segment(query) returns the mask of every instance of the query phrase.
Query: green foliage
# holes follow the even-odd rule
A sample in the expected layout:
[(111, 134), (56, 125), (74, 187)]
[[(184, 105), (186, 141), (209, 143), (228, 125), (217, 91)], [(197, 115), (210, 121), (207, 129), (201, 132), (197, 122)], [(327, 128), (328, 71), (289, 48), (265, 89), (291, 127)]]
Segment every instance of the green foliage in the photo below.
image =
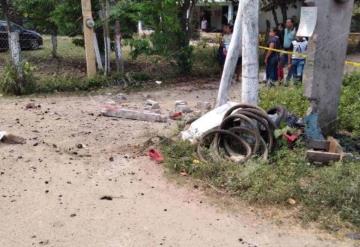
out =
[(262, 88), (260, 92), (260, 106), (264, 109), (269, 109), (275, 106), (281, 105), (286, 107), (289, 111), (299, 116), (304, 116), (309, 106), (309, 103), (303, 95), (304, 90), (302, 86), (296, 86), (292, 87), (288, 87), (284, 88), (285, 87)]
[(339, 117), (339, 123), (341, 128), (352, 132), (356, 135), (360, 135), (360, 76), (360, 72), (356, 72), (346, 76), (344, 80), (342, 94), (340, 102)]
[(55, 8), (59, 1), (57, 0), (16, 0), (12, 2), (16, 7), (17, 11), (21, 13), (34, 28), (40, 32), (49, 34), (57, 32), (57, 27), (56, 23), (52, 20), (52, 14)]
[(23, 77), (22, 79), (18, 77), (18, 74), (16, 69), (13, 65), (9, 64), (5, 66), (3, 75), (0, 79), (0, 91), (5, 94), (8, 95), (20, 95), (25, 94), (32, 93), (35, 87), (35, 79), (33, 75), (33, 72), (34, 68), (30, 63), (26, 62), (25, 61), (22, 65), (23, 71)]
[(178, 69), (181, 74), (186, 74), (191, 71), (193, 62), (192, 55), (193, 50), (189, 45), (188, 35), (190, 34), (184, 28), (183, 18), (185, 13), (182, 11), (182, 7), (185, 3), (174, 0), (157, 0), (153, 1), (148, 0), (144, 1), (139, 1), (136, 5), (139, 14), (139, 18), (144, 21), (145, 26), (149, 27), (155, 31), (150, 35), (149, 39), (150, 43), (140, 42), (138, 40), (134, 42), (133, 50), (133, 54), (137, 55), (140, 54), (152, 54), (164, 56), (171, 61), (173, 60)]
[(51, 13), (51, 18), (54, 22), (58, 28), (59, 34), (69, 36), (75, 36), (82, 33), (82, 18), (81, 1), (64, 0), (59, 2), (56, 6), (55, 10)]
[(187, 142), (180, 141), (161, 146), (165, 157), (166, 167), (174, 173), (184, 172), (213, 186), (223, 191), (237, 195), (248, 202), (263, 205), (289, 205), (289, 199), (293, 199), (300, 208), (299, 217), (306, 221), (318, 221), (326, 225), (330, 222), (336, 222), (339, 218), (343, 223), (348, 222), (360, 228), (360, 163), (338, 163), (323, 167), (316, 167), (307, 163), (304, 157), (305, 149), (300, 146), (291, 151), (285, 146), (273, 153), (269, 162), (260, 161), (255, 159), (249, 161), (244, 165), (225, 162), (219, 163), (205, 163), (198, 160), (194, 146)]

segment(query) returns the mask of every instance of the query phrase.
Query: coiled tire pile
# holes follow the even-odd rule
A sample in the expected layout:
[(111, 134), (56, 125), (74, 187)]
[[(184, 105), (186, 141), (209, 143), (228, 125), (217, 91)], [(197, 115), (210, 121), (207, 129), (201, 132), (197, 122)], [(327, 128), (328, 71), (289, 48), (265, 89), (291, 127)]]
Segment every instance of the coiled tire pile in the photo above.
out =
[(198, 144), (197, 151), (199, 158), (204, 161), (216, 161), (227, 160), (239, 163), (243, 163), (254, 156), (258, 156), (267, 161), (269, 153), (273, 149), (275, 140), (274, 135), (274, 131), (276, 127), (274, 123), (265, 111), (259, 107), (246, 104), (240, 104), (233, 107), (227, 111), (222, 122), (218, 128), (209, 131), (204, 134)]

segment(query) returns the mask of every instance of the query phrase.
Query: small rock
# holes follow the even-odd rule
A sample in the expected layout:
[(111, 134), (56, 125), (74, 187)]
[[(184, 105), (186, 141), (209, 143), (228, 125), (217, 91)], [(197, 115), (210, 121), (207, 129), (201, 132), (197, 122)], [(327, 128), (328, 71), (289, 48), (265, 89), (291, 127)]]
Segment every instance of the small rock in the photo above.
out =
[(110, 157), (109, 160), (111, 162), (115, 161), (114, 160), (114, 157)]
[(176, 101), (175, 102), (175, 106), (182, 105), (188, 105), (188, 102), (183, 100), (178, 100)]
[(114, 199), (113, 198), (112, 196), (104, 196), (99, 199), (101, 200), (106, 200), (110, 201)]
[(286, 201), (291, 205), (295, 205), (296, 204), (296, 200), (292, 199), (294, 198), (290, 198)]
[(77, 144), (77, 148), (80, 149), (84, 148), (84, 145), (82, 144)]
[(42, 107), (40, 105), (36, 106), (35, 103), (31, 102), (32, 103), (28, 103), (25, 107), (26, 110), (30, 109), (34, 109), (38, 107), (38, 108)]
[(175, 112), (190, 113), (194, 111), (188, 106), (186, 105), (176, 105), (175, 110)]
[(159, 103), (153, 100), (148, 99), (145, 103), (144, 109), (147, 110), (151, 109), (150, 110), (160, 109), (160, 107)]
[(117, 94), (114, 98), (114, 100), (118, 102), (125, 101), (127, 100), (127, 96), (121, 93), (119, 94)]

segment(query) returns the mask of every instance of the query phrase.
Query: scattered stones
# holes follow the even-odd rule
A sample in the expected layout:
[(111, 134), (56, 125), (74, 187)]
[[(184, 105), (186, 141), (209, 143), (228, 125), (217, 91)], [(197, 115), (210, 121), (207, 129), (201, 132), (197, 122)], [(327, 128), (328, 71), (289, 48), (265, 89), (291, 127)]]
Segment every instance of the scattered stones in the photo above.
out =
[(114, 100), (117, 102), (120, 102), (127, 101), (128, 98), (127, 97), (125, 94), (119, 93), (121, 94), (116, 94), (118, 95), (114, 96)]
[(69, 216), (72, 217), (72, 218), (78, 216), (74, 213)]
[(190, 113), (194, 111), (189, 107), (187, 102), (182, 100), (179, 100), (175, 102), (175, 112)]
[(153, 110), (160, 109), (160, 107), (159, 103), (153, 100), (148, 99), (145, 103), (144, 109), (147, 110)]
[(25, 107), (26, 110), (31, 109), (41, 108), (41, 105), (36, 105), (35, 103), (31, 102), (32, 103), (28, 103)]

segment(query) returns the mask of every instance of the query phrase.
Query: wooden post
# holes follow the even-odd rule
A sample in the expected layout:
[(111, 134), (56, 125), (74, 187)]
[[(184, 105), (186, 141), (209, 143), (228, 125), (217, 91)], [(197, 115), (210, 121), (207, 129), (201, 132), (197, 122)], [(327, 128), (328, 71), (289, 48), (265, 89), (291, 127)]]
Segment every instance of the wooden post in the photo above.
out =
[(91, 0), (81, 0), (82, 7), (83, 21), (84, 38), (85, 44), (86, 59), (87, 71), (87, 76), (90, 77), (94, 77), (96, 74), (95, 50), (94, 48), (93, 37), (94, 33), (92, 25), (93, 23), (92, 13), (91, 6)]
[(216, 106), (220, 106), (224, 104), (228, 101), (229, 96), (228, 96), (231, 84), (231, 81), (234, 75), (238, 59), (241, 52), (242, 28), (242, 23), (244, 4), (243, 0), (239, 2), (239, 4), (236, 21), (235, 20), (234, 30), (228, 52), (226, 58), (219, 89)]
[(241, 93), (242, 95), (241, 99), (242, 103), (257, 105), (258, 101), (259, 85), (259, 55), (258, 51), (259, 39), (259, 0), (242, 0), (244, 7), (243, 23), (242, 24), (243, 34), (242, 38), (243, 42), (242, 47), (242, 89)]

